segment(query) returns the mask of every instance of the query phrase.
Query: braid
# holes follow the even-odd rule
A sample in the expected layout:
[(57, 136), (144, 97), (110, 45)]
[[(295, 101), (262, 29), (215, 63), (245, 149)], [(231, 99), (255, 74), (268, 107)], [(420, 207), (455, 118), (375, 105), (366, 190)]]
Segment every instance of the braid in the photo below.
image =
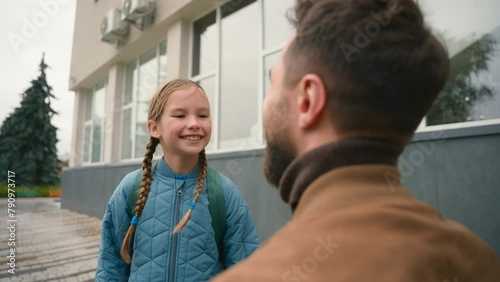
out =
[[(199, 153), (199, 161), (200, 167), (197, 187), (193, 200), (194, 203), (197, 203), (201, 194), (207, 169), (207, 160), (205, 152), (205, 150), (204, 150)], [(193, 208), (190, 208), (182, 219), (174, 229), (173, 232), (176, 233), (182, 230), (185, 226), (189, 220), (191, 216)]]
[[(143, 170), (143, 174), (138, 197), (134, 211), (134, 216), (138, 219), (141, 215), (143, 210), (150, 191), (152, 174), (151, 176), (152, 162), (153, 156), (157, 146), (159, 143), (159, 139), (151, 137), (146, 147), (146, 151), (144, 156), (142, 168)], [(132, 261), (129, 253), (130, 244), (134, 234), (135, 230), (135, 224), (130, 224), (129, 228), (124, 238), (121, 248), (121, 255), (124, 261), (128, 264)]]

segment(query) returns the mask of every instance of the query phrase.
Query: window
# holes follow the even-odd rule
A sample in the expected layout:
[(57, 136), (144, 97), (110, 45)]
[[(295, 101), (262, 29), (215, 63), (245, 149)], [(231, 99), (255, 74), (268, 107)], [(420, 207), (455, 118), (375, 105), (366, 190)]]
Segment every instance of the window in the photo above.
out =
[(479, 125), (491, 123), (500, 123), (500, 18), (498, 13), (500, 9), (500, 2), (491, 0), (477, 2), (465, 0), (454, 1), (450, 0), (435, 1), (427, 0), (419, 0), (419, 4), (423, 11), (427, 21), (443, 44), (447, 47), (451, 61), (450, 76), (444, 89), (430, 110), (423, 125), (431, 131), (437, 125), (444, 125), (456, 123), (464, 126)]
[(82, 150), (83, 148), (82, 163), (97, 163), (102, 161), (103, 152), (105, 120), (106, 90), (106, 82), (102, 81), (96, 85), (85, 94), (84, 99), (84, 120), (83, 143)]
[(206, 90), (211, 106), (213, 127), (212, 132), (212, 137), (207, 149), (221, 151), (254, 148), (263, 145), (261, 118), (260, 115), (263, 96), (268, 86), (266, 72), (277, 59), (277, 55), (292, 32), (292, 27), (286, 18), (287, 9), (292, 8), (294, 0), (279, 1), (273, 0), (233, 0), (217, 8), (193, 23), (193, 48), (191, 73), (192, 79), (196, 81)]
[[(166, 42), (162, 42), (157, 46), (147, 51), (138, 58), (127, 65), (125, 72), (125, 89), (123, 97), (122, 116), (121, 160), (141, 158), (144, 154), (149, 137), (149, 133), (147, 127), (147, 119), (149, 104), (152, 96), (161, 84), (165, 82), (167, 61), (166, 52)], [(161, 147), (158, 145), (156, 155), (161, 155)]]

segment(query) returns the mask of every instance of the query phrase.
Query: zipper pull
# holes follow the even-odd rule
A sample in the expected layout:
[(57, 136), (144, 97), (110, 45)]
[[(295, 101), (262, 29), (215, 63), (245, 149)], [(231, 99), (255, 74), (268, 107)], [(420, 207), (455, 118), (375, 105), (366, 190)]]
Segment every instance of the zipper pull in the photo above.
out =
[(180, 196), (178, 197), (182, 196), (182, 191), (180, 188), (177, 192), (177, 196)]
[(185, 182), (183, 182), (180, 186), (177, 191), (177, 196), (180, 196), (178, 197), (182, 196), (183, 192), (182, 191), (185, 184)]

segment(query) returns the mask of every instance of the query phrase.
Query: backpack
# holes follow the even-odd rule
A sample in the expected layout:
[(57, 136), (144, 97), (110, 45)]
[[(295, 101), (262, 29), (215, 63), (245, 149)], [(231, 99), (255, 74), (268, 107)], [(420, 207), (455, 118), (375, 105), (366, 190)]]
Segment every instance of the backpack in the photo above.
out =
[[(212, 226), (215, 233), (215, 237), (219, 254), (219, 259), (225, 269), (224, 260), (224, 244), (223, 240), (226, 229), (226, 216), (225, 203), (221, 177), (218, 171), (207, 166), (207, 190), (210, 214), (212, 219)], [(128, 210), (130, 218), (134, 217), (134, 212), (142, 179), (142, 172), (140, 169), (136, 176), (130, 195), (128, 206)], [(157, 161), (152, 164), (152, 170), (151, 175), (153, 175), (159, 161)]]

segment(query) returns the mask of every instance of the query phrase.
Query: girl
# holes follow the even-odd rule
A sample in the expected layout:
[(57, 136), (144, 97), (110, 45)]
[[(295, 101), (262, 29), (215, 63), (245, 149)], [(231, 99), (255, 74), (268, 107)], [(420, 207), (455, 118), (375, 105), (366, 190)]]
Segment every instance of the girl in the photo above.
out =
[[(129, 173), (121, 182), (110, 199), (103, 219), (101, 240), (96, 277), (96, 281), (207, 281), (218, 273), (250, 255), (259, 245), (259, 241), (248, 206), (234, 183), (220, 173), (220, 183), (222, 187), (226, 213), (226, 230), (223, 236), (224, 249), (220, 260), (209, 208), (213, 203), (209, 203), (206, 190), (207, 160), (204, 149), (209, 142), (211, 135), (211, 119), (208, 99), (203, 89), (192, 81), (176, 79), (166, 84), (157, 91), (152, 98), (148, 114), (148, 127), (151, 137), (147, 145), (142, 167), (142, 179), (132, 217), (129, 212), (128, 203), (135, 200), (131, 195), (135, 177), (139, 171)], [(162, 147), (164, 156), (159, 160), (152, 174), (152, 158), (158, 143)]]

